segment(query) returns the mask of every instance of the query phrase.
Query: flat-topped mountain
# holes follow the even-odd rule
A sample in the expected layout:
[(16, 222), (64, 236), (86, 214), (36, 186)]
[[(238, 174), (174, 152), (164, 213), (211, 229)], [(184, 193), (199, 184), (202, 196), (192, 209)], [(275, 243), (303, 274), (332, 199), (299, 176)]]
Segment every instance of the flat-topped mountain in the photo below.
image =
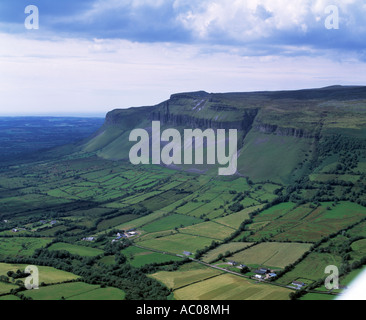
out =
[[(327, 138), (339, 135), (352, 140), (366, 137), (366, 86), (333, 86), (325, 88), (288, 91), (230, 93), (209, 93), (202, 91), (173, 94), (169, 99), (157, 105), (144, 107), (114, 110), (108, 113), (104, 124), (98, 132), (83, 146), (83, 150), (96, 152), (100, 157), (117, 160), (128, 159), (130, 149), (133, 144), (129, 141), (129, 135), (132, 129), (141, 128), (150, 130), (152, 121), (160, 121), (163, 128), (190, 129), (238, 129), (239, 142), (238, 174), (257, 180), (266, 179), (282, 182), (289, 182), (298, 177), (318, 163), (319, 152)], [(205, 171), (208, 167), (199, 167)]]

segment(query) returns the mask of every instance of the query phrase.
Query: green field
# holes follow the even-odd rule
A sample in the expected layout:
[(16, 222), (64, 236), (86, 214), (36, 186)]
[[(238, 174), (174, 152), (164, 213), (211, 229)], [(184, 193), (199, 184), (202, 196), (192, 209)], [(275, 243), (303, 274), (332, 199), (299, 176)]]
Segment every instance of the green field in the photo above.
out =
[(128, 230), (136, 228), (139, 228), (147, 224), (159, 219), (163, 217), (167, 214), (167, 212), (162, 210), (160, 210), (146, 216), (141, 217), (127, 223), (115, 226), (116, 229), (124, 230)]
[(107, 219), (102, 221), (98, 224), (97, 229), (98, 231), (108, 229), (120, 224), (127, 223), (125, 222), (131, 221), (139, 217), (137, 215), (129, 214), (125, 214), (127, 215), (122, 215), (111, 219)]
[(182, 260), (181, 258), (173, 255), (159, 253), (151, 251), (137, 247), (133, 247), (131, 246), (121, 251), (121, 253), (125, 255), (127, 258), (130, 264), (135, 267), (139, 267), (143, 266), (147, 264), (158, 263), (162, 263), (170, 261), (178, 261)]
[(70, 283), (47, 286), (48, 287), (41, 287), (37, 290), (29, 290), (24, 292), (24, 295), (33, 299), (34, 300), (60, 300), (63, 298), (66, 300), (123, 300), (125, 296), (124, 292), (121, 290), (113, 288), (102, 288), (97, 285), (92, 285), (81, 282), (77, 282), (75, 283)]
[[(79, 277), (69, 272), (67, 272), (50, 267), (42, 266), (37, 266), (39, 274), (39, 283), (51, 284), (78, 279)], [(18, 270), (24, 271), (27, 265), (21, 264), (10, 264), (0, 263), (0, 275), (6, 276), (7, 272), (10, 271), (16, 272)]]
[(99, 261), (100, 262), (106, 265), (114, 265), (116, 263), (115, 260), (115, 256), (113, 255), (110, 255), (102, 257)]
[(348, 231), (348, 233), (352, 236), (359, 236), (366, 237), (366, 221), (357, 225), (353, 228)]
[(244, 209), (236, 213), (233, 213), (224, 217), (218, 218), (214, 220), (218, 223), (225, 225), (232, 228), (239, 228), (241, 224), (241, 223), (250, 218), (249, 214), (254, 212), (257, 210), (261, 209), (264, 205), (260, 205), (256, 206)]
[[(204, 206), (205, 204), (201, 202), (188, 202), (188, 203), (176, 209), (176, 212), (180, 214), (185, 214), (190, 215), (191, 213), (192, 212), (200, 208)], [(200, 216), (200, 212), (201, 211), (197, 210), (195, 214), (192, 215), (194, 216)]]
[(82, 256), (89, 257), (97, 256), (103, 253), (103, 251), (99, 249), (77, 245), (65, 243), (54, 243), (56, 244), (53, 244), (48, 248), (50, 251), (55, 250), (65, 250), (73, 254)]
[(360, 260), (361, 258), (366, 256), (366, 239), (362, 239), (352, 243), (351, 248), (352, 248), (352, 252), (351, 255), (354, 260)]
[(206, 222), (204, 222), (196, 225), (180, 229), (180, 232), (193, 235), (196, 235), (213, 239), (218, 240), (223, 240), (231, 235), (236, 230), (226, 226), (210, 221)]
[(182, 270), (174, 272), (169, 272), (163, 271), (150, 275), (154, 278), (165, 284), (169, 288), (175, 290), (184, 287), (193, 283), (199, 282), (222, 274), (221, 271), (205, 267), (197, 268), (191, 270)]
[(175, 214), (160, 219), (153, 222), (144, 226), (142, 229), (147, 232), (154, 232), (174, 229), (175, 228), (181, 228), (202, 222), (203, 220), (197, 218), (184, 215)]
[(295, 269), (290, 271), (287, 273), (276, 282), (286, 285), (299, 278), (305, 278), (311, 281), (317, 281), (318, 279), (322, 279), (326, 277), (325, 270), (326, 266), (332, 265), (336, 266), (340, 268), (341, 262), (341, 257), (327, 253), (312, 252), (303, 260), (297, 265)]
[[(284, 211), (278, 210), (275, 211), (268, 209), (272, 212), (276, 212), (277, 217), (264, 227), (253, 235), (249, 240), (256, 240), (264, 238), (271, 238), (278, 241), (297, 241), (314, 242), (319, 241), (322, 237), (326, 236), (353, 224), (360, 220), (366, 216), (366, 208), (354, 203), (341, 201), (333, 207), (333, 203), (325, 202), (318, 207), (311, 207), (308, 205), (303, 205), (291, 210)], [(263, 222), (264, 216), (262, 212), (259, 216)], [(261, 221), (256, 218), (255, 221)]]
[(230, 259), (235, 261), (249, 266), (254, 265), (281, 268), (283, 268), (290, 264), (294, 263), (298, 259), (307, 251), (309, 250), (311, 246), (310, 244), (295, 243), (280, 243), (270, 242), (268, 243), (261, 243), (257, 245), (233, 255)]
[(314, 301), (331, 300), (335, 300), (336, 296), (331, 295), (327, 294), (313, 293), (309, 293), (300, 298), (300, 300), (307, 301)]
[(284, 288), (262, 284), (257, 284), (252, 281), (229, 274), (225, 274), (206, 280), (202, 281), (174, 291), (174, 295), (177, 300), (288, 300), (290, 290)]
[(339, 180), (349, 182), (357, 182), (357, 181), (360, 177), (359, 175), (341, 174), (343, 175), (335, 174), (311, 174), (313, 175), (309, 175), (310, 180), (313, 181), (326, 182), (332, 180)]
[(256, 222), (267, 221), (272, 221), (284, 215), (294, 208), (296, 204), (287, 202), (286, 203), (282, 203), (274, 206), (261, 212), (258, 216), (254, 217)]
[(156, 239), (164, 237), (173, 235), (178, 233), (178, 231), (174, 230), (167, 230), (163, 231), (149, 233), (146, 233), (142, 232), (142, 233), (139, 237), (135, 238), (134, 242), (138, 244), (140, 244), (140, 242), (149, 240), (154, 239)]
[(194, 253), (198, 250), (210, 245), (213, 239), (201, 237), (185, 234), (176, 234), (167, 236), (150, 240), (143, 241), (138, 243), (140, 245), (147, 248), (179, 254), (181, 254), (185, 251), (188, 251)]
[(13, 289), (19, 288), (17, 287), (19, 286), (9, 283), (0, 282), (0, 295), (2, 294), (11, 293), (9, 292)]
[(89, 300), (102, 301), (124, 300), (125, 296), (125, 293), (121, 290), (116, 288), (108, 287), (106, 288), (101, 288), (85, 292), (78, 295), (73, 296), (69, 298), (66, 298), (66, 300), (80, 300), (85, 301)]
[(18, 301), (21, 299), (19, 298), (14, 295), (3, 295), (5, 296), (0, 296), (0, 301)]
[(209, 263), (217, 259), (219, 254), (224, 254), (229, 251), (229, 252), (233, 253), (246, 248), (252, 245), (252, 243), (234, 242), (230, 243), (229, 243), (221, 245), (205, 254), (202, 258), (203, 261)]
[(7, 256), (15, 257), (18, 256), (31, 256), (37, 248), (40, 248), (51, 242), (52, 240), (48, 238), (39, 238), (23, 237), (25, 238), (17, 237), (10, 238), (1, 238), (0, 245), (0, 258), (3, 258)]

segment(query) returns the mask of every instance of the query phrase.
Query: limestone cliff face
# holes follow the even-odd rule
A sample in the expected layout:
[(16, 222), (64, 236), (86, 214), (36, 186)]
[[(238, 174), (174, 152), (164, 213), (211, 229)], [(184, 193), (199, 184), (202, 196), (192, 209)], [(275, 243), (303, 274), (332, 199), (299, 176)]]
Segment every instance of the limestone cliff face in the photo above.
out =
[(251, 108), (243, 111), (234, 106), (220, 104), (216, 104), (210, 107), (208, 111), (212, 111), (217, 115), (227, 112), (236, 114), (235, 120), (225, 121), (216, 120), (216, 117), (206, 118), (202, 117), (202, 115), (198, 116), (193, 112), (180, 114), (176, 107), (172, 113), (172, 104), (180, 103), (178, 98), (183, 98), (187, 99), (187, 96), (177, 95), (172, 99), (167, 101), (162, 104), (155, 110), (150, 113), (150, 121), (159, 121), (164, 125), (166, 125), (190, 128), (210, 129), (226, 129), (224, 130), (235, 129), (241, 131), (245, 134), (253, 128), (262, 133), (269, 134), (273, 134), (283, 136), (291, 136), (299, 138), (312, 138), (314, 137), (313, 133), (300, 128), (282, 127), (276, 124), (265, 123), (261, 122), (258, 115), (261, 108)]
[[(160, 121), (162, 125), (174, 127), (180, 127), (196, 129), (223, 129), (227, 130), (232, 129), (236, 129), (246, 135), (252, 128), (266, 134), (273, 134), (283, 136), (291, 136), (299, 138), (313, 138), (315, 134), (300, 128), (284, 127), (274, 124), (261, 122), (258, 115), (261, 108), (253, 108), (245, 110), (241, 110), (229, 105), (216, 105), (208, 109), (213, 112), (214, 116), (206, 117), (200, 113), (190, 112), (185, 112), (179, 113), (179, 109), (176, 104), (171, 108), (173, 102), (169, 100), (156, 106), (126, 109), (120, 109), (109, 112), (106, 117), (104, 128), (111, 126), (119, 128), (123, 130), (131, 130), (135, 128), (140, 128), (142, 123), (154, 121)], [(236, 115), (233, 120), (227, 121), (220, 120), (218, 115), (225, 114), (226, 111)]]
[(303, 129), (294, 128), (288, 127), (280, 127), (277, 125), (270, 124), (266, 123), (257, 122), (254, 126), (254, 128), (260, 132), (268, 134), (273, 134), (281, 136), (291, 136), (299, 138), (313, 138), (314, 134)]
[(169, 110), (168, 105), (165, 112), (157, 111), (151, 112), (150, 117), (151, 121), (160, 121), (164, 125), (170, 125), (174, 127), (176, 126), (189, 128), (212, 129), (236, 129), (242, 131), (248, 131), (251, 127), (258, 112), (258, 110), (250, 110), (250, 112), (238, 112), (238, 120), (232, 121), (223, 121), (217, 120), (210, 118), (206, 118), (198, 117), (193, 114), (188, 114), (170, 113)]
[[(151, 125), (151, 121), (160, 121), (164, 126), (207, 129), (236, 129), (245, 134), (252, 129), (262, 133), (284, 136), (292, 136), (298, 138), (316, 138), (319, 133), (317, 129), (322, 128), (322, 118), (321, 114), (326, 109), (331, 112), (335, 101), (339, 100), (346, 104), (349, 98), (366, 100), (366, 87), (330, 87), (328, 88), (293, 91), (213, 94), (202, 91), (174, 94), (166, 101), (154, 106), (115, 110), (108, 113), (103, 128), (110, 127), (118, 128), (124, 131)], [(309, 112), (301, 114), (304, 119), (293, 116), (305, 109)]]

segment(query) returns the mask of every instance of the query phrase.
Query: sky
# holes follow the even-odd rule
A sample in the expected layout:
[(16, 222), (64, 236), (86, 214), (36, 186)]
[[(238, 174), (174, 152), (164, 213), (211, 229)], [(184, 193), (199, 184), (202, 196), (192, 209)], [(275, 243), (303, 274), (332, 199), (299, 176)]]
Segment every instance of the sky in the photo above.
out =
[[(154, 105), (168, 99), (172, 93), (204, 90), (208, 92), (239, 92), (273, 90), (287, 90), (322, 87), (333, 85), (364, 85), (366, 81), (366, 3), (361, 0), (85, 0), (0, 0), (0, 115), (82, 114), (103, 116), (112, 109)], [(38, 20), (35, 11), (25, 10), (30, 4), (38, 8)]]

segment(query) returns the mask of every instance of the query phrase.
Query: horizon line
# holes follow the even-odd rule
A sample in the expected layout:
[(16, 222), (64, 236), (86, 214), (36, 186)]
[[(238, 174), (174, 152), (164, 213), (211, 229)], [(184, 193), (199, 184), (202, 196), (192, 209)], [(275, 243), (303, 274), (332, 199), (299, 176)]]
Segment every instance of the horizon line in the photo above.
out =
[(99, 113), (0, 113), (0, 118), (6, 118), (27, 117), (41, 117), (60, 118), (64, 117), (75, 118), (105, 118), (107, 112), (101, 112)]
[[(187, 91), (183, 91), (179, 92), (171, 93), (169, 98), (163, 101), (169, 100), (174, 95), (194, 93), (201, 92), (208, 94), (234, 94), (238, 93), (249, 94), (264, 93), (287, 92), (295, 92), (317, 90), (332, 89), (336, 89), (365, 88), (366, 85), (356, 84), (342, 85), (344, 84), (334, 84), (326, 86), (318, 87), (309, 87), (305, 88), (268, 90), (264, 89), (260, 90), (240, 91), (227, 91), (209, 92), (205, 90)], [(58, 118), (62, 117), (79, 118), (105, 118), (107, 114), (111, 111), (116, 110), (136, 108), (140, 108), (145, 106), (139, 105), (141, 106), (119, 107), (110, 108), (109, 111), (89, 112), (76, 112), (74, 113), (70, 112), (62, 113), (64, 112), (45, 113), (41, 112), (29, 113), (16, 112), (12, 113), (0, 113), (0, 118), (13, 117), (53, 117)]]

